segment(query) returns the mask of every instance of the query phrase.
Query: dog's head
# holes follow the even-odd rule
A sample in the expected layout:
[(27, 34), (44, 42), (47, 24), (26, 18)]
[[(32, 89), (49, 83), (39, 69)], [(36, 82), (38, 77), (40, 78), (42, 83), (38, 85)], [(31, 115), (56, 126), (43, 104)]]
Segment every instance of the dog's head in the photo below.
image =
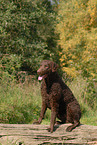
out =
[(37, 72), (39, 76), (38, 79), (38, 80), (42, 80), (42, 79), (47, 77), (48, 75), (49, 74), (55, 72), (57, 70), (58, 66), (55, 62), (49, 60), (45, 60), (41, 62), (43, 63), (40, 64), (40, 67)]

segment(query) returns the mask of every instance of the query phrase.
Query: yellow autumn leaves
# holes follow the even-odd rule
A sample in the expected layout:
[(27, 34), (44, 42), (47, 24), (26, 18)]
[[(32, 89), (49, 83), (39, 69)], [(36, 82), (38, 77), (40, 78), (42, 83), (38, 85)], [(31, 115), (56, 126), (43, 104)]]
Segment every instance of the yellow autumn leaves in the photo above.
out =
[(56, 30), (59, 34), (60, 38), (58, 42), (58, 43), (62, 49), (62, 52), (59, 52), (60, 56), (61, 56), (60, 60), (62, 65), (63, 71), (65, 71), (69, 76), (74, 77), (75, 77), (80, 71), (83, 76), (87, 76), (91, 78), (96, 79), (97, 77), (97, 68), (96, 70), (97, 64), (97, 0), (84, 0), (86, 1), (80, 0), (68, 1), (60, 0), (60, 2), (58, 8), (58, 18), (57, 16), (58, 23), (56, 27)]

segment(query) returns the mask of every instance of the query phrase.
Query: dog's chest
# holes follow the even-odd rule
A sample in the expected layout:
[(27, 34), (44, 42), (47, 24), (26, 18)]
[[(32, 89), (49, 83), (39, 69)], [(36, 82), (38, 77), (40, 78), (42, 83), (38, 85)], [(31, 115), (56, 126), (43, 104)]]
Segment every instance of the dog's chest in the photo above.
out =
[(45, 99), (47, 107), (50, 108), (51, 108), (51, 102), (49, 98), (46, 98), (46, 101)]
[(51, 102), (51, 97), (50, 92), (51, 94), (51, 89), (49, 88), (47, 88), (47, 86), (43, 84), (41, 85), (41, 89), (42, 101), (46, 103), (48, 108), (51, 108), (51, 104), (50, 106)]
[(51, 86), (47, 86), (46, 81), (45, 83), (44, 79), (41, 85), (41, 90), (42, 96), (46, 96), (50, 94), (51, 92)]

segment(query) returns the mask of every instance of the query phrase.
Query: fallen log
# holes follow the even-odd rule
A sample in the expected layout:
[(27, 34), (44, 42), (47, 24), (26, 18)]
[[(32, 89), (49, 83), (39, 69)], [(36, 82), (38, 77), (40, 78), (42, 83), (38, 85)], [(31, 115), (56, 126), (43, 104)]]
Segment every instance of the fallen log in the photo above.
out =
[(66, 132), (66, 128), (71, 124), (56, 125), (53, 133), (48, 132), (47, 129), (50, 126), (46, 125), (42, 125), (24, 124), (0, 124), (0, 145), (44, 145), (42, 144), (51, 145), (55, 145), (53, 144), (60, 145), (68, 145), (73, 144), (78, 145), (82, 145), (86, 144), (91, 145), (97, 145), (97, 126), (85, 125), (81, 125), (75, 129), (71, 132)]

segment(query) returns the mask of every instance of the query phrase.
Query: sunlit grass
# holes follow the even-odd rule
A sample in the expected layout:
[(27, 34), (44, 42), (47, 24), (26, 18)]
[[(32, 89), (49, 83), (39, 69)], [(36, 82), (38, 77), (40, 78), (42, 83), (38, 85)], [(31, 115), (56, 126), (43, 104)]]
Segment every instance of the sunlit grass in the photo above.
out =
[[(6, 81), (4, 83), (3, 81), (0, 87), (0, 122), (3, 123), (33, 123), (34, 120), (38, 120), (41, 109), (41, 98), (40, 85), (41, 84), (36, 81), (33, 82), (33, 81), (28, 84), (28, 83), (21, 84), (17, 84), (13, 82), (9, 83), (5, 83)], [(78, 100), (81, 107), (82, 112), (81, 123), (84, 124), (93, 125), (97, 125), (97, 109), (94, 108), (97, 108), (97, 104), (96, 99), (94, 103), (93, 101), (95, 107), (91, 109), (91, 105), (90, 107), (86, 98), (89, 98), (85, 95), (87, 95), (87, 82), (81, 78), (77, 78), (71, 82), (67, 82), (68, 85), (71, 89), (74, 95), (77, 99)], [(42, 124), (50, 124), (51, 110), (48, 109), (42, 122)]]
[(85, 115), (82, 116), (81, 120), (81, 124), (84, 124), (97, 126), (97, 112), (94, 113), (87, 116)]

